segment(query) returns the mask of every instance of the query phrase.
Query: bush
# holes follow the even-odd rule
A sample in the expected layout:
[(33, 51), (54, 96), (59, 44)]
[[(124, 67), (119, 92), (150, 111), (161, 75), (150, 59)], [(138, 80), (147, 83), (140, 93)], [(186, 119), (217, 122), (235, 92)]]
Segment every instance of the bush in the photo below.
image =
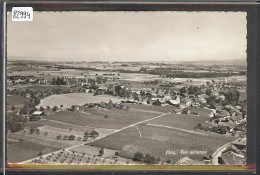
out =
[(17, 132), (23, 130), (25, 127), (24, 123), (18, 122), (16, 123), (12, 123), (9, 127), (10, 131), (13, 132)]
[(136, 161), (142, 161), (144, 157), (143, 155), (144, 154), (140, 152), (136, 152), (134, 155), (134, 156), (133, 160)]
[(155, 164), (156, 162), (156, 158), (153, 156), (149, 154), (146, 154), (144, 158), (144, 162), (150, 164)]
[(167, 164), (171, 164), (172, 163), (170, 159), (169, 158), (166, 162)]
[(53, 110), (54, 112), (58, 110), (58, 108), (59, 107), (55, 106), (52, 108), (52, 112)]

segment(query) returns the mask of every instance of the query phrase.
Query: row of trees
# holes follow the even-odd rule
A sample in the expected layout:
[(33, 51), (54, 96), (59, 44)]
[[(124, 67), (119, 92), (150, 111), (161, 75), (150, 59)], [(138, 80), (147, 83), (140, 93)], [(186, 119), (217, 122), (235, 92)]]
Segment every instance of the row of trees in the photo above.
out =
[(158, 164), (161, 160), (159, 157), (157, 158), (149, 154), (146, 154), (144, 157), (143, 153), (139, 152), (136, 152), (134, 155), (133, 160), (136, 161), (143, 161), (144, 163), (151, 164)]
[(59, 77), (55, 78), (53, 78), (51, 82), (51, 84), (58, 85), (67, 85), (67, 83), (64, 78), (64, 77), (61, 78)]
[[(165, 75), (165, 77), (170, 78), (210, 78), (225, 77), (234, 75), (238, 75), (237, 73), (229, 72), (225, 73), (221, 72), (195, 72), (197, 73), (192, 72), (178, 71), (173, 71), (173, 69), (171, 68), (156, 68), (152, 70), (147, 70), (146, 68), (142, 68), (141, 67), (140, 72), (147, 73), (155, 75), (161, 75), (159, 76)], [(241, 72), (241, 74), (244, 74), (244, 72)]]
[(197, 129), (207, 131), (213, 132), (221, 134), (227, 134), (225, 133), (229, 132), (227, 128), (223, 126), (218, 126), (208, 127), (202, 126), (200, 123), (198, 124), (194, 127), (195, 131)]

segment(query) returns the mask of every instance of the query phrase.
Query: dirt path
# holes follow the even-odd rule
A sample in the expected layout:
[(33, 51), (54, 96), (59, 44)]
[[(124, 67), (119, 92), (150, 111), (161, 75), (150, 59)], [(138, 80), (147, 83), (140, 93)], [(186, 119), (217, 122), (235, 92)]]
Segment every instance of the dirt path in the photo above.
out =
[(55, 120), (47, 119), (42, 118), (41, 120), (49, 121), (58, 123), (67, 125), (74, 126), (82, 128), (88, 127), (89, 128), (95, 128), (93, 127), (88, 126), (84, 125), (86, 126), (81, 125), (77, 125), (68, 123)]
[(183, 129), (175, 127), (163, 125), (151, 124), (148, 123), (147, 125), (151, 126), (160, 127), (171, 129), (172, 129), (188, 133), (193, 134), (205, 136), (207, 136), (207, 134), (205, 133), (196, 132), (192, 130)]

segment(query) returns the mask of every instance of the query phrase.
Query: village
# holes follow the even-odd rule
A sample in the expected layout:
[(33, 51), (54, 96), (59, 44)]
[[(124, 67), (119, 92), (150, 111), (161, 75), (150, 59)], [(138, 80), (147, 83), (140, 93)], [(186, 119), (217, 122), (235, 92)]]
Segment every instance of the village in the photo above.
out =
[[(24, 66), (33, 69), (30, 73), (26, 70), (12, 71), (7, 77), (7, 127), (9, 131), (8, 137), (10, 145), (14, 144), (39, 141), (40, 134), (44, 135), (47, 147), (53, 147), (49, 149), (45, 148), (38, 150), (29, 157), (21, 158), (21, 162), (40, 163), (105, 164), (171, 164), (184, 165), (207, 164), (222, 164), (226, 165), (239, 163), (244, 164), (246, 159), (246, 127), (247, 115), (246, 82), (231, 74), (227, 77), (197, 78), (174, 78), (168, 75), (159, 75), (147, 74), (149, 65), (140, 65), (141, 81), (130, 80), (129, 76), (138, 77), (135, 72), (116, 71), (108, 67), (106, 71), (92, 70), (71, 69), (51, 68), (45, 65), (28, 65)], [(217, 149), (211, 150), (209, 154), (186, 156), (182, 155), (172, 158), (167, 155), (159, 157), (162, 153), (145, 152), (137, 146), (133, 142), (125, 141), (120, 148), (111, 144), (112, 140), (106, 139), (134, 128), (139, 132), (133, 131), (140, 138), (144, 137), (142, 133), (148, 132), (151, 127), (166, 130), (170, 133), (169, 129), (187, 134), (195, 134), (197, 138), (201, 135), (206, 138), (219, 139), (224, 138), (223, 142), (216, 144)], [(156, 131), (144, 145), (157, 140), (163, 143), (171, 140), (171, 136), (158, 135)], [(189, 150), (201, 148), (199, 144)], [(180, 119), (180, 126), (176, 125)], [(189, 67), (194, 71), (194, 66)], [(217, 71), (210, 67), (213, 72)], [(185, 66), (186, 71), (189, 66)]]

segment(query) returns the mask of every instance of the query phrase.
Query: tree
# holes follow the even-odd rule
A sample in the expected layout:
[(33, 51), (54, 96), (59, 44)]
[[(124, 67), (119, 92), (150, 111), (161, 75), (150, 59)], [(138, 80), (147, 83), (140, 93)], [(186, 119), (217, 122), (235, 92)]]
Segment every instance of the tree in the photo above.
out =
[(134, 156), (133, 160), (136, 161), (142, 161), (144, 157), (143, 155), (144, 154), (140, 152), (136, 152), (134, 155)]
[(99, 150), (99, 154), (102, 156), (104, 153), (104, 148), (103, 148)]
[(182, 87), (180, 90), (180, 92), (181, 94), (186, 93), (187, 93), (187, 91), (185, 87)]
[(26, 106), (24, 106), (19, 112), (20, 114), (27, 115), (29, 112), (29, 108)]
[(154, 103), (153, 101), (153, 105), (160, 106), (161, 106), (161, 103), (158, 98)]
[(169, 158), (166, 162), (167, 164), (171, 164), (172, 163), (170, 159)]
[(40, 106), (40, 111), (44, 111), (44, 107)]
[(52, 112), (53, 110), (54, 112), (58, 110), (58, 108), (59, 107), (55, 106), (52, 108)]
[(34, 129), (35, 128), (31, 127), (29, 132), (30, 132), (31, 135), (34, 131)]
[(69, 138), (69, 140), (75, 140), (75, 136), (74, 135), (70, 135)]
[(155, 164), (156, 162), (156, 158), (153, 156), (149, 154), (146, 154), (144, 158), (144, 162), (150, 164)]
[(207, 98), (207, 103), (210, 107), (211, 108), (215, 109), (216, 103), (216, 97), (214, 96), (209, 96), (208, 100)]
[(62, 83), (60, 77), (58, 77), (56, 81), (56, 85), (61, 85)]
[(35, 130), (36, 134), (39, 134), (40, 132), (40, 131), (37, 127)]
[(220, 127), (219, 129), (219, 133), (222, 134), (226, 134), (227, 130), (225, 127)]
[(24, 123), (20, 122), (16, 122), (9, 125), (9, 127), (10, 131), (13, 132), (17, 132), (23, 130), (25, 127)]
[(12, 106), (11, 109), (13, 111), (15, 111), (16, 107), (14, 106)]
[(85, 131), (84, 136), (84, 137), (88, 137), (89, 135), (88, 131)]
[(99, 136), (99, 133), (97, 131), (93, 130), (92, 132), (91, 130), (90, 136), (95, 139), (95, 138)]
[(198, 95), (201, 93), (200, 90), (200, 88), (196, 86), (189, 86), (188, 91), (189, 94), (193, 94)]
[(235, 88), (230, 88), (232, 89), (228, 89), (230, 90), (219, 92), (225, 96), (225, 99), (228, 104), (235, 105), (237, 104), (240, 96), (239, 90), (238, 92)]
[(73, 104), (71, 107), (72, 112), (73, 111), (77, 110), (76, 109), (76, 108)]
[(55, 138), (58, 140), (60, 140), (62, 136), (60, 135), (59, 135)]
[(41, 99), (37, 97), (34, 99), (34, 104), (35, 106), (39, 104), (40, 104)]
[(113, 109), (113, 103), (111, 99), (110, 99), (108, 103), (108, 109), (111, 109), (109, 110)]

